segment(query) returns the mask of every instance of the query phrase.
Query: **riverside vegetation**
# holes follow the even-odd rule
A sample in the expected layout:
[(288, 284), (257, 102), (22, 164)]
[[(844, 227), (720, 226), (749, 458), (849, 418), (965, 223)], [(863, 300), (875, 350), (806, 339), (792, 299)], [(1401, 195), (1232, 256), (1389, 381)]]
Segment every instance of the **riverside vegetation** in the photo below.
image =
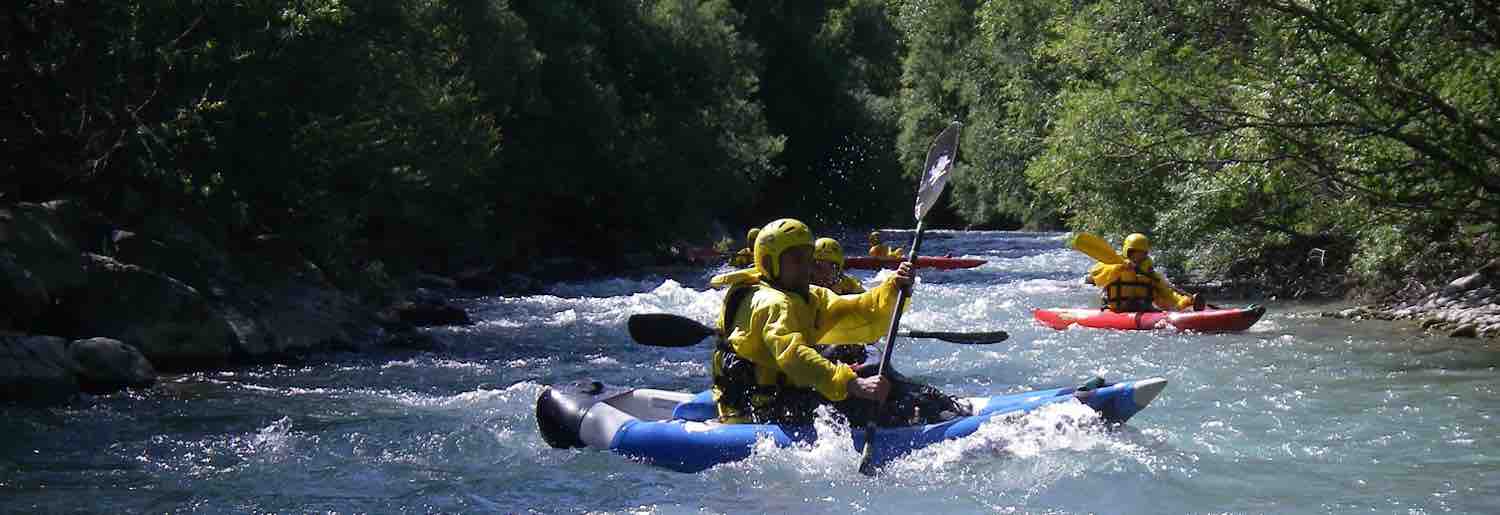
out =
[[(1163, 265), (1181, 274), (1258, 295), (1352, 297), (1394, 317), (1425, 318), (1457, 335), (1494, 335), (1492, 286), (1500, 209), (1499, 6), (1475, 2), (1035, 0), (656, 0), (599, 3), (570, 0), (119, 2), (22, 0), (0, 15), (5, 99), (0, 108), (0, 264), (5, 396), (30, 399), (37, 392), (149, 382), (150, 368), (188, 369), (411, 338), (405, 326), (463, 320), (433, 297), (460, 283), (481, 291), (660, 263), (680, 238), (701, 241), (776, 217), (794, 216), (820, 227), (905, 224), (913, 181), (931, 135), (952, 119), (966, 122), (960, 173), (931, 223), (955, 227), (1070, 228), (1107, 234), (1150, 233)], [(1444, 314), (1465, 301), (1472, 317)]]

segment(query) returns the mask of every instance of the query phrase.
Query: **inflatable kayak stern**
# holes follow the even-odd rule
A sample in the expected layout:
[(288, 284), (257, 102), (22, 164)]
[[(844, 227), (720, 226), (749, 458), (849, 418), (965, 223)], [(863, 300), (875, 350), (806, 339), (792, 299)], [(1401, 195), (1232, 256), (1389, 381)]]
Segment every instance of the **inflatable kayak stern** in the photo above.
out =
[(608, 386), (596, 381), (582, 381), (572, 384), (545, 388), (538, 398), (536, 408), (536, 419), (542, 437), (551, 447), (562, 449), (587, 447), (581, 435), (585, 418), (592, 407), (601, 402), (630, 391), (629, 389)]

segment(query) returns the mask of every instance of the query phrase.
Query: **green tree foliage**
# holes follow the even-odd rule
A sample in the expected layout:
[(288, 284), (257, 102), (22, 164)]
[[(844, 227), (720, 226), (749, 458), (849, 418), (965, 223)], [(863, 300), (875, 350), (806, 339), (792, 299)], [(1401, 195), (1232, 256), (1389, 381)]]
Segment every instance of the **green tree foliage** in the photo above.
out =
[(1044, 29), (1057, 9), (1065, 8), (1065, 4), (1041, 1), (979, 2), (968, 0), (924, 0), (904, 3), (902, 25), (911, 43), (903, 64), (902, 121), (899, 148), (908, 173), (915, 174), (924, 160), (931, 137), (950, 120), (964, 120), (962, 171), (953, 180), (952, 208), (970, 225), (1011, 228), (1023, 226), (1035, 228), (1060, 226), (1056, 211), (1036, 194), (1024, 176), (1030, 161), (1041, 153), (1060, 79), (1049, 59), (1039, 52), (1052, 35)]
[(782, 216), (800, 216), (820, 227), (906, 223), (914, 181), (932, 136), (950, 120), (964, 121), (961, 164), (947, 207), (933, 218), (969, 226), (1075, 227), (1114, 235), (1148, 231), (1158, 243), (1160, 261), (1218, 275), (1289, 277), (1313, 266), (1379, 281), (1394, 275), (1422, 276), (1469, 265), (1496, 252), (1500, 209), (1500, 59), (1496, 53), (1499, 13), (1490, 3), (1457, 1), (1119, 0), (648, 0), (622, 3), (567, 0), (41, 1), (22, 0), (0, 14), (0, 70), (9, 85), (0, 113), (0, 200), (82, 197), (127, 227), (163, 215), (189, 221), (227, 246), (268, 232), (288, 236), (334, 272), (374, 265), (451, 270), (482, 258), (515, 270), (556, 254), (604, 261), (705, 234), (714, 220), (740, 226)]
[[(907, 179), (915, 182), (922, 173), (929, 145), (933, 137), (952, 121), (964, 119), (968, 104), (962, 96), (968, 75), (964, 73), (965, 52), (972, 37), (972, 12), (976, 2), (965, 0), (917, 0), (902, 3), (899, 22), (902, 31), (907, 37), (907, 52), (903, 60), (900, 97), (901, 115), (897, 146)], [(961, 133), (961, 161), (967, 163), (976, 136), (972, 129)], [(962, 173), (955, 181), (956, 190), (964, 188), (964, 177), (974, 174)]]
[(784, 140), (768, 133), (756, 95), (755, 48), (737, 34), (738, 14), (724, 1), (589, 2), (474, 0), (448, 2), (319, 0), (300, 2), (25, 2), (6, 15), (4, 68), (13, 83), (5, 117), (26, 123), (4, 128), (6, 200), (44, 200), (61, 195), (84, 195), (126, 226), (160, 214), (194, 222), (229, 242), (266, 233), (290, 235), (326, 266), (342, 270), (372, 258), (442, 270), (483, 255), (510, 264), (558, 253), (604, 259), (662, 243), (748, 209)]
[[(1078, 227), (1117, 233), (1151, 230), (1182, 260), (1213, 273), (1239, 273), (1276, 266), (1267, 257), (1288, 260), (1287, 248), (1308, 252), (1289, 256), (1291, 261), (1363, 263), (1354, 271), (1372, 280), (1389, 282), (1390, 273), (1421, 276), (1424, 256), (1400, 249), (1467, 248), (1494, 244), (1453, 231), (1412, 230), (1405, 246), (1373, 227), (1494, 227), (1497, 221), (1497, 148), (1493, 122), (1498, 88), (1492, 10), (1468, 3), (1256, 2), (1097, 2), (1062, 21), (1061, 39), (1048, 50), (1070, 69), (1046, 155), (1029, 170), (1033, 185), (1055, 198)], [(1448, 259), (1436, 267), (1444, 269), (1464, 265)]]
[[(779, 153), (784, 139), (769, 135), (754, 95), (759, 83), (753, 67), (758, 55), (736, 32), (737, 15), (726, 2), (677, 0), (637, 3), (539, 1), (513, 3), (514, 11), (533, 29), (528, 34), (542, 60), (532, 75), (522, 78), (528, 88), (507, 107), (509, 115), (500, 120), (507, 138), (503, 161), (507, 168), (497, 192), (504, 197), (495, 227), (517, 239), (520, 248), (602, 259), (646, 242), (663, 242), (689, 234), (699, 234), (716, 215), (737, 216), (755, 200), (752, 186), (774, 171), (771, 159)], [(489, 69), (476, 75), (514, 73), (505, 69)]]
[(895, 134), (899, 108), (895, 101), (902, 44), (889, 5), (879, 0), (816, 1), (792, 0), (735, 0), (736, 8), (744, 14), (743, 32), (762, 50), (760, 99), (771, 131), (786, 138), (786, 148), (775, 160), (782, 173), (766, 181), (759, 190), (761, 201), (750, 221), (754, 223), (781, 216), (794, 216), (811, 220), (818, 229), (850, 223), (885, 223), (906, 220), (914, 183), (900, 178), (901, 166), (890, 143)]

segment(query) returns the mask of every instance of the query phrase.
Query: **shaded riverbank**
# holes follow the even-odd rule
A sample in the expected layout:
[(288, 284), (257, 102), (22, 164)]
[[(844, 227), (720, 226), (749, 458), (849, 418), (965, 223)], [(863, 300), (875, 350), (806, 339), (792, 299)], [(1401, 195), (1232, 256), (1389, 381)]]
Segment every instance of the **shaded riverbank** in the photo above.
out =
[(276, 361), (307, 354), (393, 345), (411, 345), (414, 327), (469, 322), (465, 312), (446, 303), (447, 293), (433, 293), (425, 287), (453, 285), (451, 280), (417, 277), (368, 297), (335, 285), (316, 264), (283, 238), (269, 234), (235, 245), (223, 245), (194, 231), (188, 224), (160, 219), (127, 228), (119, 227), (74, 202), (0, 205), (0, 299), (7, 307), (0, 329), (0, 398), (26, 402), (56, 402), (81, 391), (97, 392), (153, 383), (157, 371), (183, 372)]
[[(323, 353), (379, 349), (432, 350), (442, 345), (417, 328), (473, 323), (468, 313), (451, 301), (480, 295), (536, 293), (556, 282), (602, 276), (612, 266), (559, 256), (534, 263), (529, 270), (509, 271), (490, 266), (468, 268), (446, 276), (415, 272), (388, 272), (380, 262), (365, 262), (335, 274), (327, 271), (290, 238), (268, 233), (241, 242), (203, 234), (193, 223), (162, 217), (124, 227), (77, 202), (61, 200), (49, 202), (0, 204), (0, 302), (7, 307), (0, 315), (0, 401), (46, 404), (66, 401), (79, 392), (100, 393), (154, 384), (159, 372), (210, 371), (255, 364), (288, 362)], [(670, 263), (678, 257), (640, 254), (616, 264), (647, 268)]]

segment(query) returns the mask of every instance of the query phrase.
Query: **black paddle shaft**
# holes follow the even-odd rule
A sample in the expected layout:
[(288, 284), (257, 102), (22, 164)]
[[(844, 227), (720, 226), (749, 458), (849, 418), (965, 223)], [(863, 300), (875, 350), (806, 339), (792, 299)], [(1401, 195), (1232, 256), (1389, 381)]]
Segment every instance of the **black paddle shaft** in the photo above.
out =
[[(913, 285), (909, 284), (903, 287), (892, 317), (887, 333), (887, 340), (878, 371), (880, 375), (886, 375), (886, 366), (890, 362), (898, 335), (898, 330), (905, 305), (912, 293)], [(924, 222), (919, 220), (911, 249), (906, 261), (915, 269), (915, 263), (923, 237), (924, 229)], [(883, 404), (883, 398), (877, 405), (877, 411)]]
[[(898, 329), (905, 305), (912, 292), (913, 283), (902, 288), (901, 294), (896, 305), (887, 334), (887, 340), (878, 371), (880, 375), (889, 378), (886, 369), (891, 359), (898, 335)], [(866, 425), (866, 440), (859, 471), (865, 475), (874, 475), (876, 471), (872, 459), (874, 451), (874, 441), (876, 433), (876, 421), (883, 412), (885, 399), (881, 398), (877, 402), (874, 410), (875, 416), (870, 418)], [(922, 220), (918, 220), (916, 232), (907, 260), (914, 268), (924, 231), (924, 224)]]
[[(914, 212), (917, 223), (916, 232), (907, 261), (910, 268), (914, 268), (924, 233), (924, 217), (940, 196), (946, 185), (953, 163), (957, 161), (959, 129), (963, 126), (955, 120), (940, 133), (929, 148), (923, 174), (919, 184)], [(903, 311), (914, 286), (914, 282), (901, 290), (887, 333), (887, 340), (879, 370), (880, 376), (887, 376), (886, 367), (891, 362)], [(864, 475), (874, 475), (876, 470), (873, 460), (875, 450), (876, 426), (875, 421), (884, 408), (884, 398), (876, 402), (875, 415), (866, 424), (866, 439), (859, 471)]]

